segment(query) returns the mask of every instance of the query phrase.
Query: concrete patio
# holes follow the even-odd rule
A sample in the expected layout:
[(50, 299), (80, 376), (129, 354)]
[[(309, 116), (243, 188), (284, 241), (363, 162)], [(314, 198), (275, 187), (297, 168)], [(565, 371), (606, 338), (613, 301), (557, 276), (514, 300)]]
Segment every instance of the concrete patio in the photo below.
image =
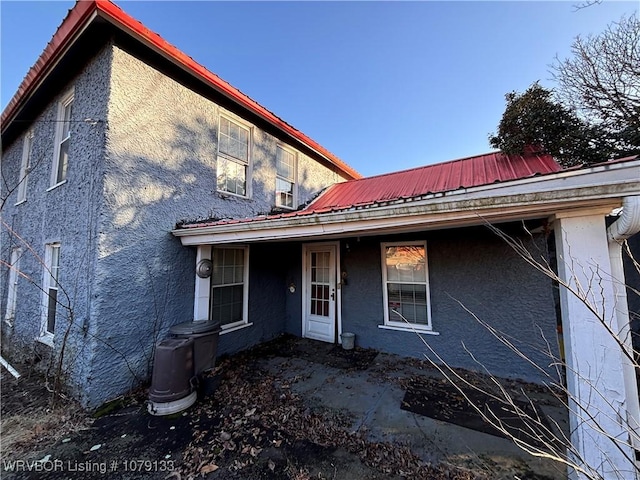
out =
[[(259, 363), (258, 367), (291, 386), (291, 390), (300, 396), (308, 405), (326, 407), (343, 411), (353, 418), (353, 431), (364, 431), (371, 441), (406, 445), (424, 461), (432, 464), (445, 463), (472, 469), (481, 465), (489, 469), (497, 465), (525, 464), (535, 474), (556, 479), (566, 478), (566, 467), (550, 460), (537, 458), (527, 454), (510, 440), (428, 417), (401, 409), (408, 382), (412, 379), (426, 377), (441, 379), (442, 384), (447, 383), (440, 372), (426, 361), (369, 351), (375, 355), (368, 366), (358, 361), (357, 354), (363, 351), (357, 348), (355, 352), (342, 351), (340, 347), (316, 341), (290, 337), (286, 340), (284, 348), (279, 348), (277, 341)], [(538, 401), (538, 408), (566, 431), (568, 427), (567, 412), (557, 400), (541, 388), (534, 388), (528, 393), (533, 401)], [(506, 379), (506, 384), (518, 384)], [(349, 364), (351, 354), (353, 364)]]

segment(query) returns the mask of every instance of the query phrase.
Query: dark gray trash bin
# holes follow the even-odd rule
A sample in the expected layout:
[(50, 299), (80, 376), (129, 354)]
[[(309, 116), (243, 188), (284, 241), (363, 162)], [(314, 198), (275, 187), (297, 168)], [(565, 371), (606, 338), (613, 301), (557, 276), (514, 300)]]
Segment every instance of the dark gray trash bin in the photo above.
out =
[(170, 338), (159, 342), (156, 346), (151, 386), (149, 390), (149, 412), (155, 415), (164, 415), (183, 410), (194, 403), (197, 396), (194, 390), (194, 375), (193, 340), (186, 338)]
[(214, 368), (215, 364), (220, 328), (220, 323), (211, 321), (196, 321), (194, 322), (187, 322), (176, 325), (170, 328), (170, 334), (172, 338), (189, 339), (193, 340), (194, 360), (194, 372), (196, 376), (205, 371)]

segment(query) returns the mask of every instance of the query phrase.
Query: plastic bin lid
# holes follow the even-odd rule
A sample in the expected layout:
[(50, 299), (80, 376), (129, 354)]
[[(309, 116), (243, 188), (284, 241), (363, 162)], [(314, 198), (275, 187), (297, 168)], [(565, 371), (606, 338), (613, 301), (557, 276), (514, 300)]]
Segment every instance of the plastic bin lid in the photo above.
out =
[(220, 323), (212, 321), (192, 321), (188, 322), (185, 322), (171, 327), (170, 330), (171, 334), (178, 335), (185, 335), (198, 334), (209, 333), (220, 328)]

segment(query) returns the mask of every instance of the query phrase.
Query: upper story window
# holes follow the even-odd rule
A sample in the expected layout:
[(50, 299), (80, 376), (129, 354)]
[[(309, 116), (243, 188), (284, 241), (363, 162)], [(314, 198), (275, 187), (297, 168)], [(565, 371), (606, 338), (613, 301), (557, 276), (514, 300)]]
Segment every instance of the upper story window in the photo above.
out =
[(385, 326), (411, 330), (431, 330), (430, 305), (426, 251), (426, 242), (382, 243), (382, 256), (383, 290), (385, 309), (384, 314)]
[(71, 134), (71, 124), (74, 95), (73, 89), (63, 97), (59, 104), (57, 116), (53, 166), (51, 182), (51, 187), (56, 186), (64, 182), (67, 176), (68, 162)]
[(7, 301), (5, 320), (7, 323), (11, 325), (15, 316), (15, 312), (17, 303), (17, 291), (19, 276), (19, 266), (22, 250), (16, 247), (12, 250), (9, 269)]
[(47, 343), (52, 343), (56, 324), (57, 309), (59, 301), (58, 298), (59, 286), (58, 282), (59, 278), (60, 260), (60, 243), (46, 244), (44, 264), (43, 291), (43, 301), (41, 331), (41, 340)]
[(218, 190), (242, 196), (249, 196), (247, 189), (247, 180), (249, 176), (250, 158), (250, 146), (251, 130), (247, 127), (229, 119), (221, 115), (220, 122), (218, 148), (217, 171), (217, 186)]
[(296, 166), (296, 154), (278, 145), (276, 159), (276, 206), (280, 207), (291, 208), (295, 208), (295, 188)]
[(30, 161), (33, 139), (34, 135), (32, 129), (25, 134), (23, 145), (22, 159), (18, 181), (17, 201), (16, 204), (24, 202), (26, 200), (26, 196), (28, 176), (30, 169)]

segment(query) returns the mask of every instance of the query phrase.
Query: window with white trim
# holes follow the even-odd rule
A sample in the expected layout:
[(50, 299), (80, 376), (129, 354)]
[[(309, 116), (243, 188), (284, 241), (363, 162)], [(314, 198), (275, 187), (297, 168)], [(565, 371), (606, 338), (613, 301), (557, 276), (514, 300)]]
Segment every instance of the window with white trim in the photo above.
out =
[(295, 188), (296, 166), (296, 154), (293, 152), (278, 145), (276, 159), (276, 206), (287, 208), (295, 209)]
[(250, 144), (251, 130), (247, 127), (231, 120), (221, 115), (220, 122), (218, 144), (217, 173), (217, 187), (219, 191), (230, 193), (241, 196), (248, 196), (247, 183), (250, 160)]
[(67, 177), (68, 161), (71, 137), (71, 124), (74, 96), (73, 89), (63, 97), (58, 106), (53, 166), (51, 181), (51, 187), (56, 186), (64, 182)]
[(22, 158), (18, 182), (17, 200), (16, 204), (23, 203), (26, 199), (26, 193), (28, 176), (30, 169), (30, 159), (34, 134), (32, 130), (29, 130), (24, 137), (23, 146)]
[(60, 262), (60, 243), (46, 244), (44, 263), (43, 292), (43, 306), (41, 330), (41, 337), (52, 340), (55, 332), (56, 319), (57, 313), (59, 286), (58, 282), (59, 278)]
[(430, 306), (426, 249), (426, 241), (410, 242), (382, 243), (382, 255), (383, 293), (385, 308), (385, 326), (409, 329), (424, 330), (431, 330)]
[(19, 265), (22, 252), (20, 248), (16, 247), (12, 249), (9, 270), (8, 286), (7, 303), (5, 317), (5, 321), (10, 324), (12, 324), (15, 317), (15, 314), (17, 302), (17, 292), (19, 276)]
[(248, 305), (248, 247), (213, 247), (212, 252), (213, 269), (211, 279), (211, 304), (210, 309), (211, 321), (220, 322), (223, 330), (248, 323), (247, 309)]

